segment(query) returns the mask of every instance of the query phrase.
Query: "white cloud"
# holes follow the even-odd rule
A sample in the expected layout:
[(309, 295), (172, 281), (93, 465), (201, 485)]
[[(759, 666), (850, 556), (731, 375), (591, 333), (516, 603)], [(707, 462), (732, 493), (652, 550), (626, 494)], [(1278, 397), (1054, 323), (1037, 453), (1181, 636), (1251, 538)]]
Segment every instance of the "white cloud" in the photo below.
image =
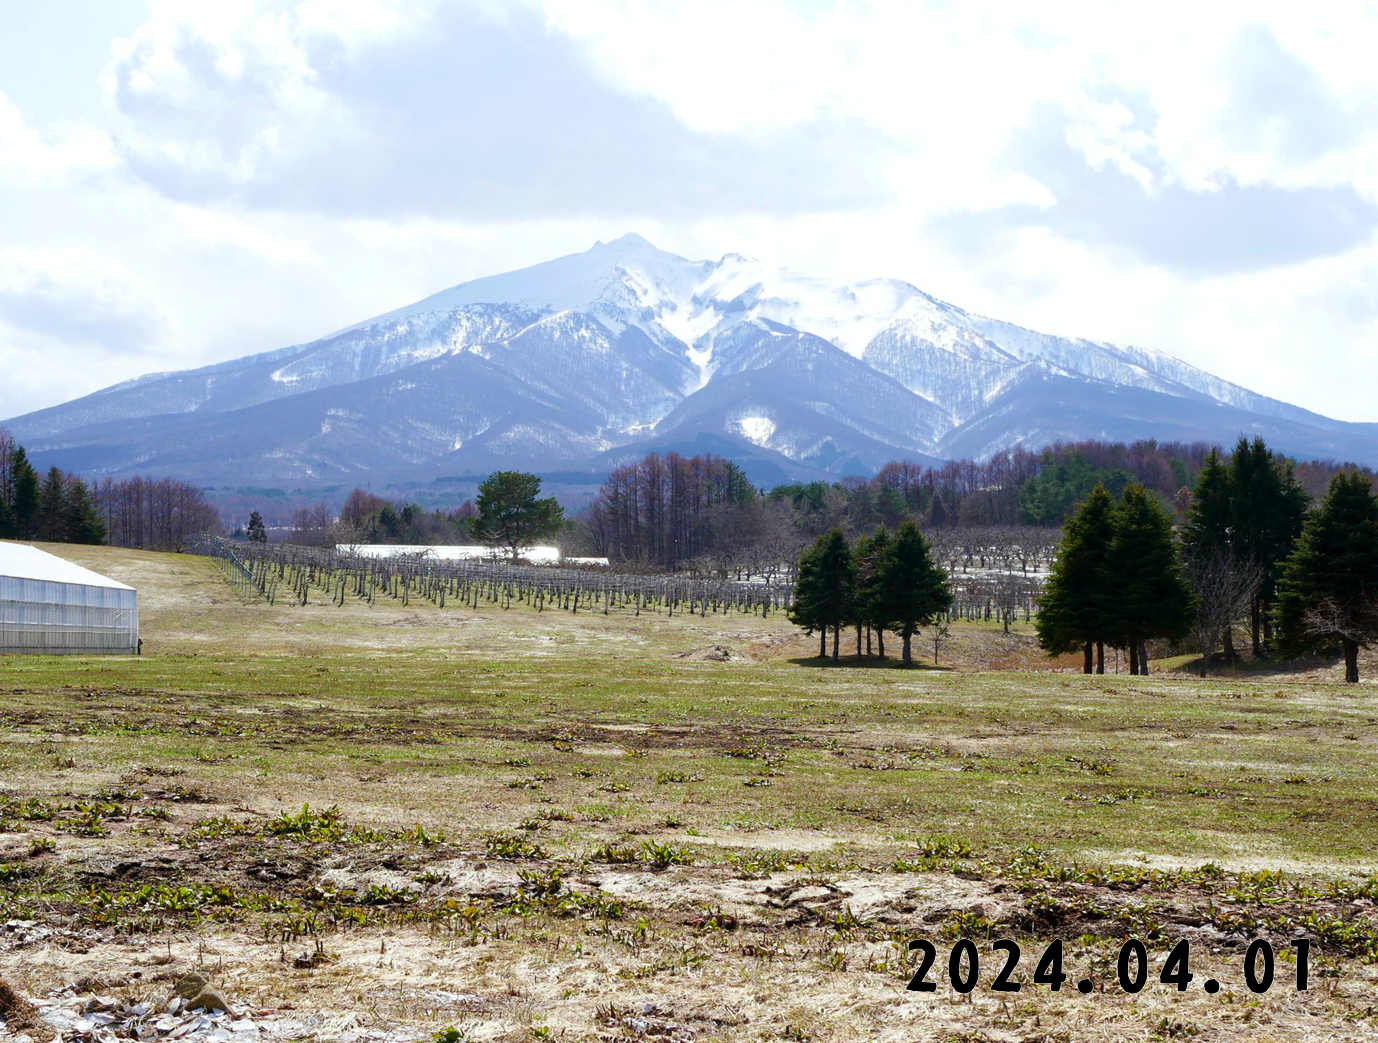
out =
[(21, 111), (0, 90), (0, 183), (15, 187), (53, 181), (68, 181), (76, 177), (110, 170), (118, 163), (109, 135), (97, 129), (79, 125), (59, 129), (49, 134), (42, 134), (27, 124)]
[(39, 248), (8, 247), (0, 250), (0, 313), (11, 326), (41, 333), (61, 333), (78, 340), (101, 343), (115, 350), (139, 350), (163, 335), (170, 321), (154, 291), (119, 263), (83, 248)]
[(822, 274), (901, 277), (964, 306), (1049, 331), (1158, 346), (1268, 393), (1346, 418), (1377, 420), (1370, 388), (1378, 381), (1378, 159), (1378, 87), (1370, 54), (1378, 18), (1361, 0), (1334, 0), (1323, 12), (1279, 2), (1177, 0), (1151, 7), (1066, 1), (1024, 7), (875, 0), (253, 0), (211, 5), (152, 0), (144, 25), (113, 44), (109, 68), (89, 70), (90, 91), (108, 101), (103, 121), (36, 123), (0, 96), (0, 366), (64, 376), (0, 389), (0, 416), (155, 368), (192, 365), (307, 339), (461, 280), (528, 264), (636, 229), (658, 244), (697, 257), (740, 251)]
[(182, 228), (193, 241), (209, 245), (235, 247), (274, 261), (310, 263), (321, 263), (321, 257), (312, 247), (300, 239), (275, 234), (233, 215), (211, 209), (175, 203), (172, 210)]

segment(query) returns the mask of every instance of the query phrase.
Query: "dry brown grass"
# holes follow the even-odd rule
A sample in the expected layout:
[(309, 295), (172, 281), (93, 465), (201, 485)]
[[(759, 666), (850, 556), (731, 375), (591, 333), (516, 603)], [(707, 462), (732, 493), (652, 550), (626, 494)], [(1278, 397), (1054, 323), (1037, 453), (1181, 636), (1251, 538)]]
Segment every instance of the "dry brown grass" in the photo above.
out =
[[(37, 923), (0, 933), (0, 973), (31, 996), (77, 985), (148, 999), (195, 966), (282, 1036), (328, 1039), (355, 1028), (423, 1037), (452, 1025), (471, 1039), (924, 1040), (960, 1041), (1373, 1039), (1375, 1027), (1373, 847), (1378, 841), (1378, 722), (1365, 693), (1321, 682), (1075, 676), (1045, 672), (1025, 630), (961, 627), (937, 671), (818, 666), (805, 660), (817, 647), (779, 619), (594, 616), (358, 604), (276, 608), (240, 602), (201, 559), (103, 550), (61, 551), (141, 588), (147, 655), (141, 659), (0, 660), (0, 919)], [(1225, 983), (1218, 996), (1157, 984), (1129, 997), (1112, 984), (1115, 952), (1126, 935), (1145, 937), (1158, 964), (1176, 937), (1193, 939), (1193, 972)], [(906, 993), (909, 937), (932, 937), (945, 950), (964, 931), (979, 942), (983, 986), (970, 996)], [(1068, 970), (1109, 984), (1090, 995), (1032, 987), (1004, 997), (988, 990), (995, 936), (1018, 938), (1026, 974), (1052, 937), (1065, 940)], [(1330, 941), (1313, 959), (1311, 991), (1298, 993), (1280, 956), (1278, 985), (1256, 998), (1241, 985), (1242, 945), (1261, 933), (1283, 953), (1291, 933), (1322, 927)], [(716, 644), (743, 652), (744, 663), (674, 657)], [(299, 813), (338, 805), (338, 822)]]

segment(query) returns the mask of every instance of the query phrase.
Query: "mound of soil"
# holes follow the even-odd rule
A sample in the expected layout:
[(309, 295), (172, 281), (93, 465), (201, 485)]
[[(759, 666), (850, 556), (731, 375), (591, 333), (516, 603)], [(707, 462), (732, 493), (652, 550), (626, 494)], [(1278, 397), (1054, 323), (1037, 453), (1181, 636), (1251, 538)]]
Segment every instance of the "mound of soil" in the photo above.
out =
[(742, 653), (719, 644), (715, 644), (705, 647), (672, 655), (673, 659), (696, 662), (751, 662), (750, 657)]

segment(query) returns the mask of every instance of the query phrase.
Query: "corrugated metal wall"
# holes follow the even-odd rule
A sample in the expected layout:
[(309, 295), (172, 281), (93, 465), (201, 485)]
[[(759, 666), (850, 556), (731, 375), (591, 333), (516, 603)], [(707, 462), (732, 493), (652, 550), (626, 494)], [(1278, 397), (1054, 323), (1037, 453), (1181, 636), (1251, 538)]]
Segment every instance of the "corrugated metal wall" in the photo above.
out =
[(138, 631), (137, 592), (133, 590), (16, 578), (0, 575), (0, 653), (76, 654), (105, 653), (132, 654), (137, 651)]

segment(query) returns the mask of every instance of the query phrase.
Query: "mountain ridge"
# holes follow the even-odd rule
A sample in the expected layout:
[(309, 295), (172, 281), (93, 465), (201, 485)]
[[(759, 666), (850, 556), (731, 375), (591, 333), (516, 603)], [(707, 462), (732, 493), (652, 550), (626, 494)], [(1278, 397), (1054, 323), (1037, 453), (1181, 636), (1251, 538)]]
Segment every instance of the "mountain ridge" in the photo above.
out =
[(687, 261), (632, 234), (578, 253), (460, 284), (312, 341), (189, 370), (151, 374), (4, 422), (38, 459), (94, 476), (165, 472), (212, 484), (329, 483), (403, 473), (437, 477), (495, 466), (566, 470), (596, 469), (650, 447), (711, 442), (761, 474), (870, 474), (891, 458), (928, 462), (1081, 438), (1233, 441), (1241, 434), (1260, 434), (1285, 453), (1378, 463), (1378, 424), (1342, 422), (1257, 393), (1156, 350), (1046, 334), (970, 313), (895, 278), (836, 283), (733, 253), (714, 261)]

